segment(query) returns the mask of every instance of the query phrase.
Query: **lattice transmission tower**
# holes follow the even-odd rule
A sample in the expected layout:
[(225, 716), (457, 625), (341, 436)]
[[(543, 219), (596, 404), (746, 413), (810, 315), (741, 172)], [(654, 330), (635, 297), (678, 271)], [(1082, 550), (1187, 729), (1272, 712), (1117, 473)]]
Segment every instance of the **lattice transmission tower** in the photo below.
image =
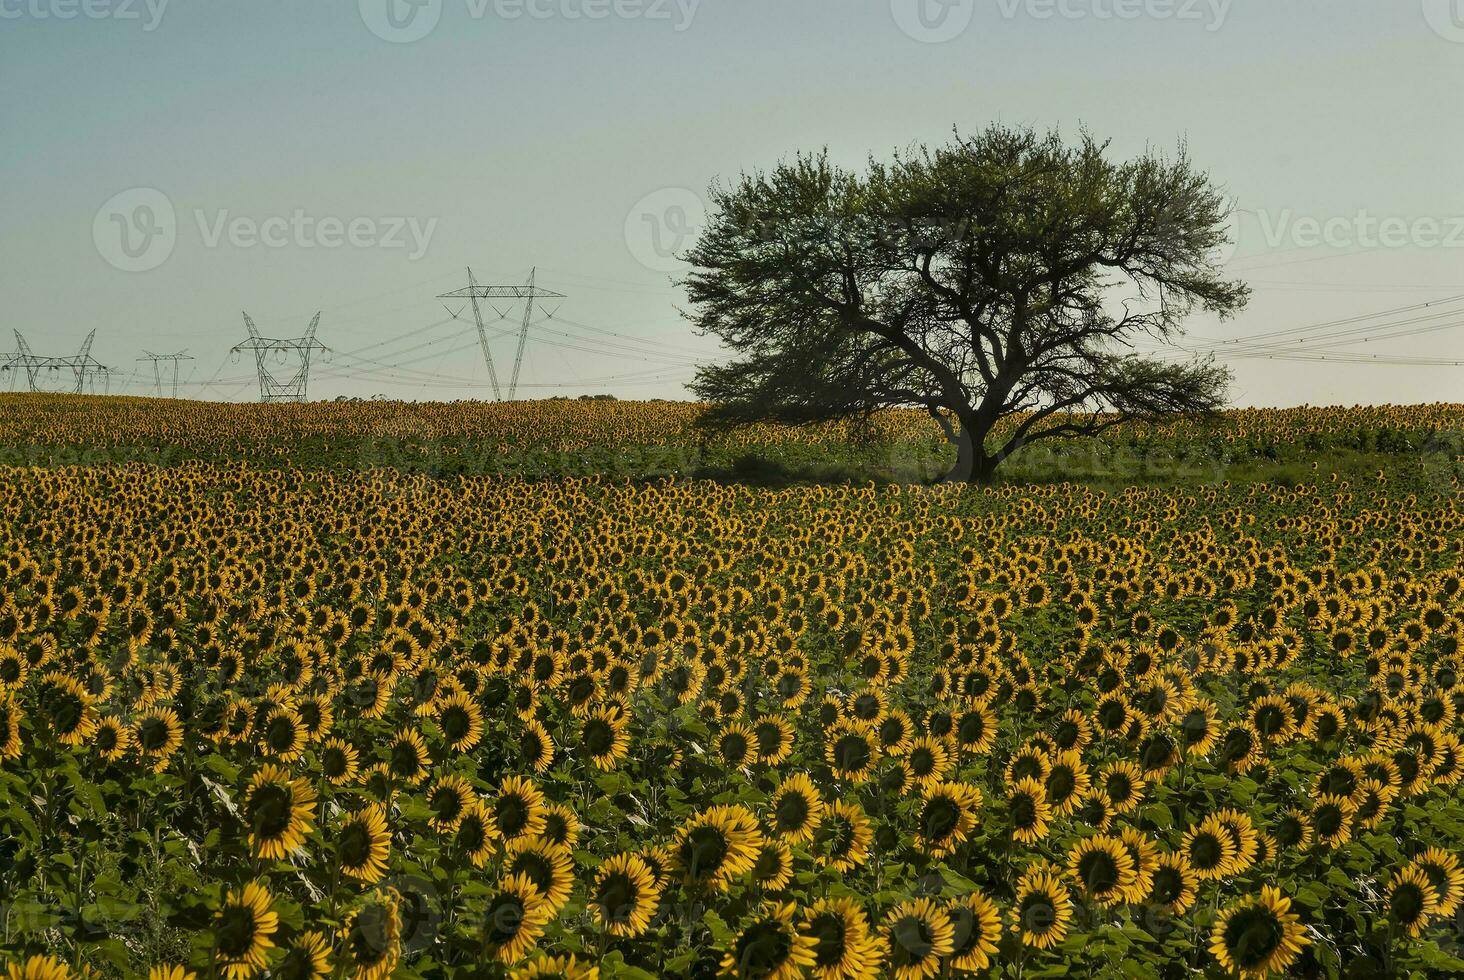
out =
[(148, 361), (152, 363), (157, 397), (162, 397), (164, 380), (161, 366), (162, 362), (171, 362), (172, 366), (171, 391), (170, 397), (174, 399), (178, 398), (180, 361), (195, 359), (187, 354), (186, 350), (171, 354), (155, 354), (145, 350), (144, 355), (136, 360), (141, 361)]
[[(313, 354), (329, 354), (329, 349), (314, 338), (321, 314), (316, 313), (303, 337), (291, 339), (275, 339), (262, 337), (247, 312), (242, 315), (250, 337), (232, 348), (231, 355), (251, 350), (255, 355), (259, 379), (261, 401), (266, 403), (285, 402), (306, 402), (310, 362)], [(269, 370), (269, 361), (272, 356), (277, 363), (287, 365), (292, 361), (298, 360), (296, 370), (287, 380), (281, 381)]]
[(33, 353), (23, 335), (17, 329), (14, 333), (18, 348), (16, 354), (8, 355), (2, 369), (8, 371), (18, 366), (26, 371), (28, 388), (30, 392), (53, 391), (58, 389), (41, 383), (42, 379), (49, 380), (55, 377), (55, 373), (66, 369), (72, 373), (74, 383), (69, 389), (71, 393), (79, 394), (96, 391), (96, 381), (99, 377), (108, 383), (110, 369), (91, 356), (90, 352), (95, 336), (95, 329), (89, 333), (77, 354), (69, 357), (39, 356)]
[[(504, 401), (503, 395), (489, 345), (488, 333), (478, 300), (505, 299), (520, 299), (526, 301), (517, 340), (516, 354), (508, 389), (508, 400), (514, 401), (535, 299), (564, 299), (566, 294), (535, 287), (536, 269), (531, 271), (527, 285), (478, 285), (470, 267), (467, 271), (469, 284), (466, 288), (439, 295), (439, 299), (468, 298), (471, 303), (482, 350), (495, 400)], [(512, 306), (504, 311), (489, 303), (502, 321), (511, 312)]]

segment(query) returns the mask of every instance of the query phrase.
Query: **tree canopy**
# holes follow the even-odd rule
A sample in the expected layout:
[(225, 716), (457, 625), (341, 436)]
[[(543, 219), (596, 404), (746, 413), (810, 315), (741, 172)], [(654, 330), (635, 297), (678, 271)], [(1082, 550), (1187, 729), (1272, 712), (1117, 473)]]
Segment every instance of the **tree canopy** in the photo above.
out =
[(1209, 177), (1194, 167), (1183, 144), (1173, 156), (1152, 152), (1122, 163), (1109, 159), (1109, 147), (1085, 133), (1071, 146), (1057, 134), (996, 125), (971, 138), (957, 134), (943, 146), (915, 148), (853, 174), (832, 164), (826, 152), (800, 155), (767, 173), (745, 174), (729, 186), (713, 186), (708, 226), (687, 256), (694, 324), (721, 339), (734, 355), (730, 363), (701, 367), (692, 389), (712, 405), (707, 424), (730, 425), (767, 420), (798, 424), (868, 415), (887, 407), (922, 407), (958, 447), (951, 478), (987, 483), (1001, 462), (1034, 441), (1092, 435), (1128, 419), (1215, 411), (1224, 406), (1230, 374), (1207, 359), (1170, 360), (1137, 352), (1131, 343), (1142, 335), (1165, 343), (1179, 338), (1188, 316), (1200, 308), (1225, 319), (1246, 305), (1249, 287), (1223, 277), (1215, 252), (1226, 240), (1229, 204)]

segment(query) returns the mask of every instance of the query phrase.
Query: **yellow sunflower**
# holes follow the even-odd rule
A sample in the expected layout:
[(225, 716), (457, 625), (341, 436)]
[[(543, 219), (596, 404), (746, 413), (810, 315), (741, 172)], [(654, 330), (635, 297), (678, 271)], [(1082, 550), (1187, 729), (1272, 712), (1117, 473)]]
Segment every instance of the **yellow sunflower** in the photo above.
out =
[(815, 941), (803, 933), (795, 922), (796, 905), (792, 903), (766, 903), (738, 933), (722, 958), (720, 975), (729, 978), (758, 978), (762, 980), (793, 980), (805, 976), (805, 970), (814, 964)]
[(271, 763), (266, 763), (252, 778), (246, 790), (242, 809), (251, 848), (255, 855), (265, 859), (278, 860), (300, 849), (313, 828), (317, 797), (313, 788), (304, 778), (292, 778), (288, 771)]
[(1416, 866), (1409, 866), (1395, 873), (1388, 884), (1385, 896), (1388, 921), (1415, 939), (1426, 929), (1429, 923), (1439, 913), (1439, 900), (1438, 893), (1426, 872)]
[(612, 936), (631, 937), (643, 934), (649, 927), (660, 899), (660, 890), (651, 867), (641, 856), (633, 854), (619, 854), (602, 863), (589, 892), (589, 905), (600, 927)]
[(323, 980), (331, 975), (331, 945), (329, 939), (321, 932), (312, 930), (300, 933), (285, 950), (285, 956), (276, 966), (272, 974), (280, 980)]
[(717, 805), (689, 818), (678, 829), (673, 846), (673, 856), (687, 883), (694, 886), (723, 890), (728, 888), (732, 880), (749, 871), (755, 864), (761, 839), (755, 818), (742, 806)]
[(869, 922), (863, 910), (853, 899), (821, 899), (805, 910), (801, 930), (812, 942), (813, 961), (808, 970), (816, 980), (873, 980), (878, 974), (880, 953), (877, 943), (870, 933)]
[(1247, 980), (1262, 980), (1270, 973), (1284, 971), (1299, 956), (1303, 946), (1309, 943), (1298, 916), (1291, 911), (1291, 900), (1273, 886), (1264, 885), (1259, 896), (1245, 899), (1223, 911), (1212, 928), (1210, 951), (1222, 966)]
[(812, 840), (822, 820), (825, 807), (824, 801), (812, 781), (806, 774), (798, 773), (783, 780), (769, 801), (768, 817), (774, 835), (792, 844), (805, 843)]
[(941, 967), (941, 959), (954, 951), (954, 931), (949, 914), (932, 899), (920, 898), (907, 901), (895, 907), (886, 918), (882, 931), (890, 975), (897, 980), (922, 980), (936, 975)]
[(333, 843), (341, 871), (350, 877), (368, 884), (375, 884), (385, 873), (390, 851), (391, 834), (387, 824), (384, 807), (380, 804), (372, 804), (347, 815), (333, 834)]
[(985, 971), (991, 964), (1001, 939), (1003, 929), (1000, 912), (995, 903), (978, 891), (973, 891), (951, 902), (947, 907), (953, 929), (953, 948), (950, 954), (950, 964), (954, 971), (969, 973)]
[(273, 899), (265, 884), (251, 882), (229, 892), (215, 919), (213, 944), (217, 963), (227, 980), (246, 980), (262, 971), (266, 966), (268, 951), (275, 945), (272, 938), (279, 925), (278, 915), (273, 909)]
[(514, 963), (522, 959), (535, 943), (553, 917), (551, 909), (540, 899), (537, 886), (526, 876), (518, 875), (502, 879), (489, 897), (483, 911), (479, 931), (484, 954), (505, 963)]
[(1024, 873), (1018, 884), (1015, 904), (1012, 910), (1014, 928), (1023, 944), (1038, 949), (1049, 949), (1061, 942), (1067, 934), (1073, 914), (1071, 893), (1056, 875), (1045, 869)]

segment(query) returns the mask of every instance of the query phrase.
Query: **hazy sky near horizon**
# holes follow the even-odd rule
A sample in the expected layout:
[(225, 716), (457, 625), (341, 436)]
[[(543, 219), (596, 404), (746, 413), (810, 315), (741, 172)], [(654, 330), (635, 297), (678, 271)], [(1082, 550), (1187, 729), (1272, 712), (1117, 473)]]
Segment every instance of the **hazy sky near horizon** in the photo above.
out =
[[(707, 184), (823, 145), (844, 165), (997, 121), (1093, 132), (1122, 157), (1187, 140), (1191, 154), (1238, 202), (1237, 245), (1227, 267), (1255, 289), (1249, 310), (1224, 325), (1196, 319), (1190, 348), (1221, 350), (1235, 371), (1237, 404), (1276, 405), (1464, 400), (1464, 366), (1421, 363), (1464, 358), (1464, 0), (532, 0), (0, 0), (0, 217), (1, 356), (14, 349), (10, 328), (22, 330), (37, 354), (70, 354), (95, 327), (94, 357), (117, 369), (112, 389), (147, 394), (153, 376), (141, 353), (188, 350), (185, 395), (248, 401), (259, 394), (252, 360), (230, 358), (248, 310), (268, 337), (296, 337), (320, 309), (319, 339), (338, 353), (312, 370), (310, 396), (491, 397), (469, 310), (435, 295), (465, 285), (468, 264), (482, 283), (522, 283), (534, 266), (541, 286), (564, 293), (529, 330), (520, 397), (610, 391), (622, 397), (683, 397), (695, 363), (717, 357), (717, 344), (692, 332), (668, 251), (688, 243)], [(1328, 362), (1257, 359), (1255, 335), (1426, 304), (1437, 306), (1359, 321), (1340, 341), (1287, 336), (1278, 352), (1326, 349)], [(498, 374), (507, 383), (521, 308), (502, 302), (486, 312)], [(1420, 363), (1337, 363), (1378, 354)]]

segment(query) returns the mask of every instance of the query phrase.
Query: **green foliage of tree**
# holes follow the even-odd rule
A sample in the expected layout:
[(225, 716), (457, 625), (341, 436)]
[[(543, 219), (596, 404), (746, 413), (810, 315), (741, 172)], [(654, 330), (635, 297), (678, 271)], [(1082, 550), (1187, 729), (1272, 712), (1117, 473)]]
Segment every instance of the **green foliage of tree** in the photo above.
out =
[[(1225, 243), (1229, 205), (1208, 176), (1195, 168), (1182, 144), (1172, 158), (1152, 151), (1126, 163), (1109, 160), (1108, 146), (1085, 133), (1071, 146), (1055, 132), (995, 126), (970, 139), (957, 134), (944, 146), (916, 148), (855, 174), (832, 165), (826, 152), (802, 156), (714, 189), (707, 230), (687, 256), (694, 323), (735, 352), (730, 363), (700, 368), (693, 390), (716, 406), (707, 423), (723, 426), (766, 420), (798, 424), (853, 417), (896, 405), (927, 410), (959, 449), (951, 478), (988, 483), (1003, 460), (1034, 441), (1093, 435), (1129, 419), (1216, 411), (1224, 405), (1230, 374), (1206, 359), (1175, 363), (1134, 351), (1134, 338), (1173, 341), (1196, 309), (1227, 317), (1246, 305), (1249, 287), (1224, 278), (1215, 251)], [(992, 444), (996, 423), (1013, 415), (1023, 419)]]

